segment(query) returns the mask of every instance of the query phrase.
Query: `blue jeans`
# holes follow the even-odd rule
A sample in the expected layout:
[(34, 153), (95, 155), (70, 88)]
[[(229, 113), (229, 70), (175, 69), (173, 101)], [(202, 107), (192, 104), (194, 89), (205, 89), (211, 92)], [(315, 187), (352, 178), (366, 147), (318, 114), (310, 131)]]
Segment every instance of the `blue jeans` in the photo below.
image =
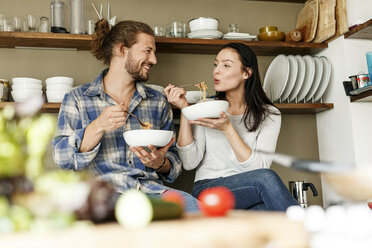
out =
[[(184, 202), (184, 211), (187, 213), (194, 213), (199, 212), (198, 203), (199, 201), (190, 194), (183, 191), (170, 188), (167, 187), (167, 190), (175, 191), (179, 193), (183, 196)], [(153, 197), (161, 197), (161, 194), (147, 194), (148, 196)]]
[(235, 198), (235, 209), (249, 209), (258, 210), (281, 211), (285, 211), (290, 205), (298, 205), (297, 201), (293, 198), (288, 190), (277, 174), (273, 171), (268, 169), (259, 169), (242, 173), (227, 177), (202, 180), (195, 182), (192, 195), (197, 198), (201, 192), (205, 189), (217, 186), (223, 186), (231, 190)]

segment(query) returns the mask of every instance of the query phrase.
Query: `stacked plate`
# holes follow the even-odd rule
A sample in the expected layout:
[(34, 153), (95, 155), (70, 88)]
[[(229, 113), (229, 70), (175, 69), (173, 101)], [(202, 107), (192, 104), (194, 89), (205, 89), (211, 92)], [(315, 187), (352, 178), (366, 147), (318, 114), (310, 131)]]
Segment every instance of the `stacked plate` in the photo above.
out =
[(326, 57), (314, 57), (307, 55), (303, 56), (297, 55), (278, 55), (272, 62), (269, 67), (265, 76), (263, 87), (265, 92), (271, 101), (276, 102), (315, 102), (320, 100), (328, 85), (331, 74), (331, 65), (329, 61)]
[(12, 79), (12, 89), (11, 94), (15, 102), (23, 102), (30, 98), (31, 98), (36, 95), (38, 96), (42, 96), (42, 81), (38, 79), (31, 78), (25, 77), (17, 77)]
[(46, 80), (46, 91), (47, 101), (56, 103), (57, 102), (62, 102), (64, 95), (70, 91), (73, 86), (74, 80), (73, 78), (67, 77), (52, 77), (47, 79)]
[(223, 39), (236, 40), (244, 40), (249, 41), (254, 40), (258, 37), (255, 35), (251, 35), (248, 33), (240, 33), (230, 32), (223, 35)]
[(222, 37), (223, 33), (217, 30), (198, 30), (188, 33), (187, 36), (188, 38), (192, 38), (209, 39), (220, 39)]

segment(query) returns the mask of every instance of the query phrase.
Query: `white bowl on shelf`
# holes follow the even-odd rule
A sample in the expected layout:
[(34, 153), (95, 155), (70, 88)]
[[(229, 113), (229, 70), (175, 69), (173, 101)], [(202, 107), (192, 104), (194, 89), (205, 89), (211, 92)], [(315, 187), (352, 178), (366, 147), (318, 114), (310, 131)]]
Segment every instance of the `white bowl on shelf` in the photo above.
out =
[(19, 83), (13, 84), (12, 86), (12, 90), (20, 90), (27, 89), (38, 90), (42, 90), (42, 84), (27, 83), (21, 82)]
[(123, 133), (124, 139), (129, 146), (146, 146), (146, 147), (151, 144), (152, 145), (156, 147), (162, 147), (168, 144), (172, 138), (173, 136), (173, 131), (167, 130), (142, 129), (138, 129), (136, 130), (132, 130), (126, 131)]
[(51, 77), (46, 79), (45, 81), (47, 86), (49, 85), (56, 84), (65, 84), (70, 85), (72, 86), (74, 82), (74, 79), (70, 77), (58, 76), (54, 77)]
[(68, 91), (69, 90), (46, 90), (46, 97), (48, 102), (54, 103), (58, 103), (62, 102), (63, 99), (65, 95)]
[[(203, 91), (187, 91), (185, 96), (186, 98), (188, 103), (196, 103), (201, 100), (203, 99)], [(208, 97), (208, 93), (206, 93), (206, 97)]]
[(36, 95), (41, 96), (43, 92), (40, 90), (26, 89), (22, 89), (24, 90), (12, 90), (11, 93), (12, 96), (14, 101), (17, 102), (22, 102)]
[(38, 79), (26, 77), (14, 77), (16, 78), (12, 78), (13, 85), (16, 84), (42, 84), (42, 81)]
[(229, 105), (230, 104), (226, 101), (222, 100), (213, 100), (211, 101), (201, 102), (182, 109), (182, 114), (189, 120), (195, 120), (199, 118), (219, 118), (221, 114), (222, 111), (227, 112)]
[(72, 85), (68, 84), (49, 84), (48, 86), (47, 84), (46, 90), (50, 91), (59, 90), (67, 92), (68, 91), (71, 89), (72, 89)]
[(218, 19), (207, 17), (198, 17), (200, 18), (195, 18), (189, 21), (189, 25), (191, 32), (197, 31), (200, 30), (217, 30), (219, 21), (218, 20)]

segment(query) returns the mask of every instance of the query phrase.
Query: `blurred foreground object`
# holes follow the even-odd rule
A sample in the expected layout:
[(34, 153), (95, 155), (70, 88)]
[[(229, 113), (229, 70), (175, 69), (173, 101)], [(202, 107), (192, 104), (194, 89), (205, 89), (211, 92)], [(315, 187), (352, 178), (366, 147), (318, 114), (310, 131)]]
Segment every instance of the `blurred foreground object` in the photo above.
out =
[(154, 220), (158, 220), (173, 219), (181, 218), (183, 212), (182, 207), (179, 203), (175, 203), (170, 201), (166, 201), (160, 198), (155, 198), (149, 197), (145, 194), (139, 191), (135, 190), (128, 190), (120, 196), (116, 204), (115, 210), (115, 214), (116, 218), (121, 225), (129, 229), (133, 229), (140, 228), (144, 227)]
[(234, 196), (229, 189), (221, 186), (217, 186), (219, 187), (214, 187), (203, 190), (200, 194), (198, 198), (200, 202), (200, 208), (204, 215), (213, 217), (220, 216), (225, 216), (229, 210), (233, 209), (235, 205), (235, 201)]

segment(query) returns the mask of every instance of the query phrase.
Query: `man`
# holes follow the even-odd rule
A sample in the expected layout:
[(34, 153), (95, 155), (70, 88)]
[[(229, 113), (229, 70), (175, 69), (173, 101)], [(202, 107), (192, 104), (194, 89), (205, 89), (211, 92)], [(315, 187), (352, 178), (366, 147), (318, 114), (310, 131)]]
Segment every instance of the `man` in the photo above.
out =
[[(110, 29), (107, 21), (103, 19), (97, 22), (92, 44), (92, 52), (98, 60), (102, 60), (110, 67), (100, 73), (96, 79), (89, 83), (74, 88), (70, 93), (66, 94), (61, 105), (56, 135), (53, 141), (54, 153), (54, 160), (63, 169), (81, 170), (87, 168), (91, 169), (101, 175), (102, 180), (111, 182), (120, 193), (133, 188), (152, 195), (159, 195), (170, 189), (163, 185), (162, 181), (172, 182), (181, 172), (181, 162), (177, 155), (173, 138), (166, 146), (158, 149), (151, 145), (148, 151), (140, 147), (129, 147), (123, 138), (124, 130), (140, 129), (140, 125), (136, 119), (129, 116), (126, 111), (134, 114), (144, 121), (151, 123), (153, 129), (174, 130), (172, 112), (168, 102), (163, 94), (145, 86), (142, 82), (148, 81), (150, 67), (156, 64), (155, 48), (155, 39), (152, 29), (146, 24), (133, 21), (126, 21), (120, 22)], [(197, 211), (197, 200), (187, 193), (179, 191), (186, 199), (186, 211)]]

